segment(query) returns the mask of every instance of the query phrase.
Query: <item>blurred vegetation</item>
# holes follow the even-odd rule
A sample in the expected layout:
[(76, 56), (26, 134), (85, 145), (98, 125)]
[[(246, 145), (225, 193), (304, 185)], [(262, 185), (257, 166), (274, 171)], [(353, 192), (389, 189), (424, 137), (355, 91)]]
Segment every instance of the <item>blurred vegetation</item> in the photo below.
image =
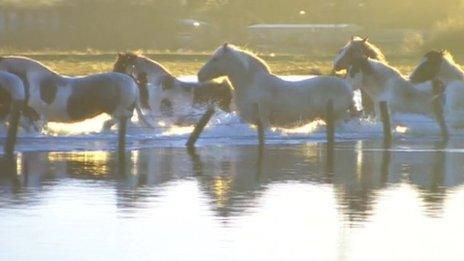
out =
[[(406, 28), (431, 30), (429, 41), (413, 35), (406, 40), (405, 48), (417, 50), (422, 45), (429, 47), (442, 46), (444, 42), (446, 48), (457, 49), (464, 38), (464, 20), (462, 16), (462, 0), (286, 0), (137, 0), (0, 0), (0, 12), (4, 14), (14, 12), (16, 16), (35, 16), (40, 18), (28, 29), (17, 30), (0, 39), (0, 43), (4, 48), (19, 49), (38, 49), (42, 48), (69, 50), (95, 49), (102, 50), (153, 49), (162, 50), (166, 49), (177, 50), (177, 38), (183, 30), (178, 21), (182, 19), (196, 19), (207, 22), (211, 27), (212, 34), (205, 35), (204, 47), (211, 48), (224, 41), (246, 44), (246, 26), (258, 23), (353, 23), (358, 24), (370, 30), (376, 30), (384, 28)], [(41, 19), (47, 21), (40, 25)]]
[(457, 53), (461, 54), (464, 53), (463, 45), (464, 41), (464, 1), (462, 1), (461, 4), (455, 6), (455, 7), (449, 14), (445, 19), (438, 21), (433, 25), (429, 41), (423, 46), (427, 49), (446, 49), (452, 51), (453, 53)]

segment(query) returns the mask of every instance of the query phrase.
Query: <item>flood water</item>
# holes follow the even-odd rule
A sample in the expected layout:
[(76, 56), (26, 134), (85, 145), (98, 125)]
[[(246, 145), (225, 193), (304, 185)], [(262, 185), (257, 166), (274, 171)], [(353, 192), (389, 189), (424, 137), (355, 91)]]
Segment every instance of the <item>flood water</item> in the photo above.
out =
[(262, 155), (254, 145), (202, 146), (193, 152), (182, 148), (161, 147), (130, 151), (124, 165), (116, 153), (103, 151), (63, 152), (23, 152), (18, 155), (15, 165), (1, 165), (0, 186), (0, 260), (300, 260), (461, 260), (464, 255), (461, 238), (464, 233), (464, 170), (464, 140), (453, 140), (445, 146), (433, 141), (416, 140), (408, 141), (400, 139), (390, 149), (384, 150), (381, 141), (343, 141), (336, 144), (333, 153), (328, 153), (325, 143), (285, 144), (268, 146)]

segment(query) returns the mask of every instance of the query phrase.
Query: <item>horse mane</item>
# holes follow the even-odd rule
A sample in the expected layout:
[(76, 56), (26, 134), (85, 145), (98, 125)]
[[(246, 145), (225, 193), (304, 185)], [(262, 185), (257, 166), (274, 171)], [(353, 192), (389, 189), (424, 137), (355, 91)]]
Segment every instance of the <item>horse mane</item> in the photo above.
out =
[(256, 70), (257, 69), (268, 73), (272, 73), (269, 67), (265, 61), (259, 57), (256, 54), (249, 50), (238, 47), (230, 44), (225, 47), (229, 49), (227, 50), (231, 50), (234, 55), (246, 68), (250, 68), (252, 64)]
[(380, 49), (380, 48), (368, 41), (359, 37), (354, 37), (351, 43), (360, 43), (362, 46), (367, 56), (374, 59), (382, 62), (385, 63), (387, 62), (385, 56), (381, 50)]
[(388, 73), (392, 74), (403, 79), (405, 79), (404, 75), (396, 68), (383, 61), (378, 60), (369, 57), (367, 60), (369, 63), (370, 68), (371, 66), (371, 70), (373, 70), (372, 67), (376, 65), (379, 65), (384, 66)]
[(443, 59), (446, 60), (449, 64), (458, 68), (462, 71), (462, 69), (460, 65), (456, 62), (453, 56), (449, 51), (445, 50), (444, 50), (440, 52), (440, 53)]
[(164, 72), (169, 75), (172, 75), (172, 73), (165, 67), (159, 63), (152, 59), (144, 55), (143, 54), (141, 51), (138, 51), (134, 52), (127, 52), (123, 54), (130, 60), (133, 60), (140, 59), (148, 63), (155, 68)]
[(5, 61), (9, 59), (14, 59), (19, 60), (25, 62), (27, 62), (36, 69), (42, 70), (48, 73), (54, 74), (56, 75), (60, 75), (59, 73), (53, 70), (47, 66), (42, 63), (38, 61), (27, 57), (21, 56), (2, 56), (1, 58), (0, 56), (0, 61)]

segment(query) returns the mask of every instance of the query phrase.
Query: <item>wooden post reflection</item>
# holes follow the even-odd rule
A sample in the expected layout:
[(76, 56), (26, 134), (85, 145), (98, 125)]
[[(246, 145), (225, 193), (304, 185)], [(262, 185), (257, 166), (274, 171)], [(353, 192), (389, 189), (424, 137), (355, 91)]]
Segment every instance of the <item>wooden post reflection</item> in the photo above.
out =
[(334, 145), (331, 143), (327, 143), (326, 150), (326, 175), (329, 180), (328, 181), (330, 182), (334, 174)]
[(335, 122), (334, 109), (333, 100), (331, 99), (327, 102), (326, 109), (326, 137), (328, 145), (333, 147), (335, 136)]
[(388, 103), (385, 101), (381, 101), (379, 105), (380, 107), (381, 116), (381, 120), (383, 124), (384, 142), (385, 145), (387, 146), (391, 144), (393, 136), (392, 134), (391, 121), (390, 112), (388, 107)]
[(187, 151), (189, 155), (192, 162), (192, 169), (195, 176), (202, 176), (203, 174), (203, 164), (201, 160), (201, 158), (198, 154), (195, 147), (193, 146), (187, 148)]
[(384, 185), (388, 182), (389, 173), (390, 169), (391, 155), (391, 148), (390, 144), (385, 144), (382, 157), (381, 172), (381, 184)]

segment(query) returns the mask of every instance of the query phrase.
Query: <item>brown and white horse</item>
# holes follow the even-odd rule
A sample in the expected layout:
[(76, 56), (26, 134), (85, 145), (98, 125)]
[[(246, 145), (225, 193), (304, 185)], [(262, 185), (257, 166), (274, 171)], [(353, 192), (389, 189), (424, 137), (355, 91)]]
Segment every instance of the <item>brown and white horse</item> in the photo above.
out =
[(158, 116), (159, 119), (177, 125), (187, 125), (197, 121), (198, 114), (197, 110), (203, 110), (210, 105), (215, 105), (225, 112), (230, 112), (230, 108), (232, 97), (231, 85), (228, 81), (218, 82), (207, 82), (203, 83), (182, 81), (176, 77), (160, 64), (144, 56), (133, 53), (120, 53), (114, 66), (114, 71), (134, 75), (145, 85), (145, 89), (141, 89), (141, 100), (144, 108), (149, 109), (154, 116)]
[[(381, 62), (387, 65), (387, 62), (384, 55), (379, 48), (375, 45), (369, 42), (367, 37), (365, 38), (361, 38), (354, 35), (347, 44), (339, 50), (338, 54), (335, 57), (333, 63), (333, 71), (336, 72), (344, 70), (348, 70), (350, 66), (354, 60), (364, 56)], [(364, 90), (361, 90), (362, 98), (362, 103), (364, 111), (369, 114), (373, 114), (375, 105), (369, 96), (365, 92)]]
[(79, 122), (96, 116), (105, 113), (111, 116), (110, 120), (104, 123), (104, 127), (108, 129), (119, 121), (121, 126), (120, 138), (124, 139), (127, 120), (132, 117), (135, 108), (138, 113), (140, 119), (149, 125), (141, 111), (139, 97), (139, 88), (134, 80), (129, 76), (124, 74), (111, 72), (79, 77), (62, 76), (39, 62), (25, 57), (8, 56), (0, 58), (0, 71), (5, 71), (17, 75), (25, 85), (27, 105), (35, 111), (44, 122), (53, 122), (70, 123)]

